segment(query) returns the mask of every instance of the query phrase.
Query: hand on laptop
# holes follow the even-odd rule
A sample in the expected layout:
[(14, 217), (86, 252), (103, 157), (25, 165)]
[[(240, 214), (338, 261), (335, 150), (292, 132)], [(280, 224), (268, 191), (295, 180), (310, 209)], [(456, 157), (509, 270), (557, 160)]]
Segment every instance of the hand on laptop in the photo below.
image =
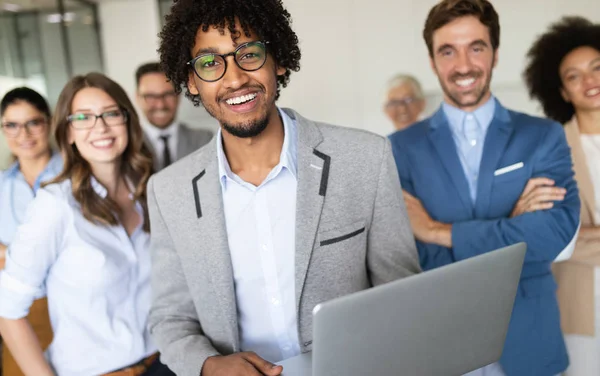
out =
[(555, 182), (550, 179), (541, 177), (530, 179), (516, 204), (512, 212), (510, 218), (515, 217), (528, 212), (551, 209), (554, 205), (554, 201), (562, 201), (566, 193), (565, 188), (554, 187)]
[(263, 359), (253, 352), (243, 352), (225, 356), (216, 356), (210, 357), (206, 360), (202, 369), (201, 376), (279, 376), (283, 370), (283, 367), (275, 365)]

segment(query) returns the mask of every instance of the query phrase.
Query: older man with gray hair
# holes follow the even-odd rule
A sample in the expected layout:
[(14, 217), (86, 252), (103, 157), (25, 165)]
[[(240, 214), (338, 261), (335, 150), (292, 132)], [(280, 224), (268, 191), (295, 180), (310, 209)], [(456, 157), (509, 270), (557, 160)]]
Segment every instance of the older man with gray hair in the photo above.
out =
[(425, 100), (420, 82), (414, 76), (406, 74), (399, 74), (388, 81), (384, 107), (384, 111), (393, 123), (396, 130), (401, 130), (407, 128), (418, 120), (425, 107)]

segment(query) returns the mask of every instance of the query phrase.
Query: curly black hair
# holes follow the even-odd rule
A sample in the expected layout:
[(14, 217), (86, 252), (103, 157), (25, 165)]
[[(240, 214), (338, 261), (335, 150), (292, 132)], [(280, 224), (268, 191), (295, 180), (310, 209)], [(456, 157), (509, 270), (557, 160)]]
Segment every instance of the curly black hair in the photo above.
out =
[(577, 48), (588, 46), (600, 51), (600, 25), (595, 24), (584, 18), (576, 16), (567, 16), (550, 26), (549, 30), (538, 38), (527, 53), (528, 63), (523, 75), (531, 98), (540, 101), (546, 116), (562, 124), (566, 123), (573, 117), (575, 110), (572, 104), (565, 101), (561, 94), (562, 83), (559, 71), (560, 65), (566, 55)]
[(286, 68), (286, 74), (277, 77), (277, 88), (276, 99), (280, 97), (280, 87), (287, 87), (291, 71), (299, 71), (301, 54), (298, 44), (298, 39), (291, 27), (291, 17), (280, 0), (175, 0), (170, 13), (165, 17), (166, 23), (159, 35), (160, 41), (159, 53), (161, 65), (168, 79), (174, 84), (176, 92), (180, 93), (183, 87), (187, 88), (185, 94), (197, 106), (201, 103), (199, 95), (192, 95), (187, 87), (189, 69), (186, 63), (193, 58), (190, 52), (194, 45), (197, 33), (200, 28), (206, 32), (211, 27), (216, 27), (223, 32), (226, 27), (231, 34), (234, 41), (241, 35), (241, 31), (234, 28), (238, 20), (245, 35), (249, 37), (252, 30), (261, 40), (269, 41), (268, 49), (278, 66)]

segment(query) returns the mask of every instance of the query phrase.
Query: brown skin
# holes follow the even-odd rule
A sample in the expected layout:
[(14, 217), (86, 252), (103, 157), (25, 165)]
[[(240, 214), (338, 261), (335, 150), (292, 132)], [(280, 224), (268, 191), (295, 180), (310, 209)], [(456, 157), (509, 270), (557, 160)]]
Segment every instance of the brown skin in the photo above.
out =
[[(600, 134), (600, 94), (595, 94), (596, 89), (600, 89), (600, 51), (590, 47), (579, 47), (565, 56), (559, 68), (559, 73), (561, 78), (562, 84), (561, 94), (566, 101), (572, 103), (575, 109), (575, 114), (578, 122), (580, 133), (585, 134)], [(579, 237), (586, 240), (600, 240), (600, 226), (581, 227)]]
[[(217, 82), (206, 82), (199, 79), (194, 72), (190, 72), (188, 87), (193, 95), (199, 94), (205, 108), (221, 125), (223, 130), (222, 135), (225, 152), (232, 171), (244, 180), (257, 186), (261, 184), (273, 168), (278, 164), (284, 137), (282, 121), (279, 116), (275, 103), (277, 84), (276, 76), (285, 74), (285, 69), (277, 66), (271, 55), (268, 55), (267, 60), (262, 68), (253, 72), (245, 72), (235, 64), (232, 57), (228, 57), (228, 65), (225, 75)], [(241, 43), (259, 40), (258, 36), (251, 34), (249, 38), (242, 34), (234, 44), (227, 29), (222, 36), (216, 28), (211, 28), (206, 32), (198, 31), (195, 44), (191, 51), (192, 56), (196, 56), (207, 50), (212, 50), (222, 54), (231, 52)], [(225, 100), (247, 94), (257, 94), (255, 108), (244, 113), (236, 112)], [(224, 128), (223, 123), (235, 128), (251, 128), (257, 123), (266, 119), (268, 123), (264, 131), (254, 137), (241, 138), (233, 135)]]
[[(235, 64), (232, 57), (227, 58), (227, 69), (224, 76), (216, 82), (207, 82), (200, 80), (194, 72), (190, 72), (188, 87), (192, 94), (199, 95), (206, 110), (221, 124), (224, 150), (232, 171), (245, 181), (255, 185), (260, 185), (279, 161), (284, 139), (283, 124), (279, 116), (275, 103), (277, 84), (277, 75), (285, 74), (285, 69), (278, 66), (269, 54), (265, 65), (257, 71), (251, 72), (244, 71)], [(244, 352), (225, 356), (210, 357), (204, 362), (201, 376), (245, 376), (260, 375), (275, 376), (281, 374), (283, 367), (274, 365), (253, 353)], [(227, 28), (221, 33), (216, 28), (209, 28), (208, 32), (198, 31), (194, 45), (190, 52), (193, 57), (207, 51), (225, 54), (234, 50), (239, 45), (245, 42), (260, 40), (253, 32), (249, 37), (242, 34), (234, 43)], [(248, 129), (265, 120), (267, 121), (266, 128), (254, 137), (237, 137), (227, 131), (223, 124), (236, 128)], [(250, 94), (257, 94), (252, 108), (241, 112), (225, 101), (229, 99)], [(238, 23), (237, 29), (242, 30)]]

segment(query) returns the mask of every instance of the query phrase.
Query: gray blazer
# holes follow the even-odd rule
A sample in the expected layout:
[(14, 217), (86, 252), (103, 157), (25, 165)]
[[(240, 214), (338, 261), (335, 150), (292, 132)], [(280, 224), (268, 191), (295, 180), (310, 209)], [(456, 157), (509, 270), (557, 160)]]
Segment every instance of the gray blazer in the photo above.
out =
[[(312, 309), (319, 303), (420, 272), (419, 260), (401, 192), (400, 183), (388, 139), (364, 131), (338, 127), (308, 120), (286, 108), (286, 113), (296, 121), (298, 132), (297, 162), (298, 166), (296, 229), (295, 281), (298, 328), (301, 351), (306, 352), (312, 349)], [(208, 145), (153, 176), (148, 184), (148, 198), (151, 229), (153, 270), (152, 275), (153, 302), (149, 320), (150, 332), (162, 355), (162, 359), (178, 376), (198, 376), (207, 357), (219, 354), (225, 355), (240, 351), (235, 293), (218, 171), (216, 142), (214, 138)]]
[[(178, 131), (176, 156), (176, 160), (179, 160), (197, 150), (208, 143), (213, 138), (213, 132), (208, 130), (202, 129), (192, 128), (183, 123), (181, 123)], [(147, 136), (144, 135), (147, 144), (154, 157), (156, 153), (152, 143), (147, 140)], [(161, 166), (158, 165), (158, 159), (155, 157), (155, 170), (160, 170)]]

